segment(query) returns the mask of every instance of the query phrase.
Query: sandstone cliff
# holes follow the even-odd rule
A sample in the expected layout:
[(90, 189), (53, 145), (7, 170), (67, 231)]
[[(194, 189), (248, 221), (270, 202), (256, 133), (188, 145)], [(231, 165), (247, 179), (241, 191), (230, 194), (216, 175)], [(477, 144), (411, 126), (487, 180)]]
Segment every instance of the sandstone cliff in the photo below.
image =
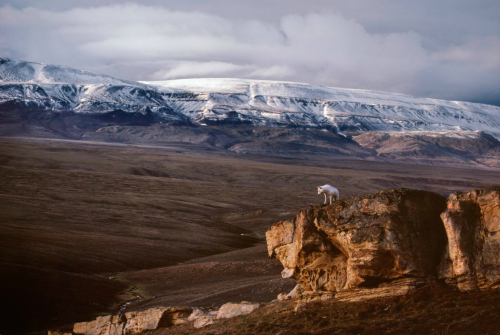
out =
[(498, 251), (500, 247), (499, 238), (496, 234), (500, 228), (499, 190), (495, 189), (450, 195), (449, 200), (436, 193), (416, 190), (401, 189), (384, 191), (371, 195), (343, 199), (327, 206), (312, 206), (299, 212), (293, 221), (280, 222), (269, 229), (266, 234), (269, 256), (278, 258), (284, 266), (282, 277), (293, 278), (301, 287), (303, 296), (334, 297), (341, 300), (357, 300), (375, 297), (403, 294), (425, 283), (428, 278), (444, 278), (451, 284), (455, 283), (462, 289), (490, 287), (498, 285), (500, 259)]
[(500, 188), (493, 188), (485, 190), (475, 190), (470, 192), (451, 194), (448, 200), (447, 209), (441, 215), (448, 237), (449, 243), (443, 255), (443, 259), (439, 267), (439, 277), (446, 280), (450, 285), (457, 285), (461, 291), (470, 291), (468, 290), (495, 288), (500, 286)]

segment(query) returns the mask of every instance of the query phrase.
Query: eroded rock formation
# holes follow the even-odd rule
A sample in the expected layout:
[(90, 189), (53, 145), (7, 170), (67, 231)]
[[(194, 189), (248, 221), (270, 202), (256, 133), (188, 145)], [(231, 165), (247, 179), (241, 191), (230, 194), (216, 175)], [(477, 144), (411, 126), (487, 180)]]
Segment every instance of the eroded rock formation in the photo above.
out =
[(500, 287), (500, 187), (491, 189), (452, 194), (447, 201), (444, 197), (432, 192), (405, 189), (384, 191), (371, 195), (344, 199), (327, 206), (312, 206), (300, 212), (293, 221), (280, 222), (269, 229), (266, 234), (269, 256), (278, 258), (284, 266), (282, 277), (295, 279), (303, 290), (302, 298), (318, 297), (352, 301), (391, 295), (402, 295), (419, 286), (425, 284), (429, 277), (444, 279), (448, 284), (457, 285), (460, 290), (486, 289)]
[(500, 287), (500, 188), (492, 188), (485, 190), (475, 190), (470, 192), (451, 194), (448, 199), (447, 208), (441, 215), (448, 237), (449, 243), (439, 268), (439, 277), (446, 280), (449, 284), (456, 285), (462, 291)]
[(129, 312), (124, 315), (113, 315), (102, 316), (91, 322), (82, 322), (74, 324), (73, 333), (77, 334), (92, 335), (125, 335), (136, 334), (155, 329), (159, 327), (166, 327), (187, 322), (187, 319), (194, 309), (187, 307), (159, 307), (137, 312)]
[(420, 284), (422, 278), (436, 274), (436, 269), (446, 245), (446, 234), (439, 215), (446, 209), (446, 199), (435, 193), (424, 191), (403, 189), (383, 191), (373, 195), (342, 199), (329, 206), (312, 206), (298, 213), (294, 221), (281, 222), (270, 228), (266, 234), (269, 256), (278, 258), (285, 267), (281, 276), (294, 278), (305, 292), (311, 294), (318, 293), (334, 295), (348, 300), (365, 295), (369, 296), (386, 295), (390, 293), (402, 294)]
[(116, 316), (108, 315), (99, 317), (95, 320), (90, 322), (85, 322), (75, 323), (73, 329), (73, 333), (77, 334), (94, 335), (118, 335), (122, 334), (124, 326), (125, 326), (126, 320), (123, 316)]
[[(243, 301), (240, 303), (227, 303), (221, 306), (219, 310), (204, 309), (180, 306), (181, 307), (163, 307), (153, 308), (142, 311), (129, 312), (122, 315), (113, 315), (101, 316), (94, 320), (89, 322), (82, 322), (74, 324), (73, 329), (73, 334), (86, 335), (127, 335), (138, 334), (157, 329), (161, 327), (168, 327), (181, 324), (192, 323), (194, 328), (201, 328), (216, 323), (218, 319), (224, 319), (249, 314), (260, 307), (260, 304)], [(48, 335), (71, 335), (72, 333), (53, 332), (49, 330)]]

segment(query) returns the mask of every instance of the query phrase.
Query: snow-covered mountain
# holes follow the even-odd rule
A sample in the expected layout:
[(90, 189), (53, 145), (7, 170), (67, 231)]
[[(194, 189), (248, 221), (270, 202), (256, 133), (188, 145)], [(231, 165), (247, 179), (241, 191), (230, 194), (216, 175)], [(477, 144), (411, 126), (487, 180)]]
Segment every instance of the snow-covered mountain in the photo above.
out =
[(170, 95), (173, 109), (187, 115), (193, 115), (193, 109), (198, 120), (224, 120), (236, 118), (253, 123), (325, 127), (332, 126), (344, 132), (359, 133), (367, 131), (460, 130), (481, 130), (500, 136), (500, 107), (476, 103), (420, 98), (399, 94), (353, 89), (332, 88), (298, 83), (233, 79), (186, 79), (143, 83), (158, 86), (160, 91), (169, 92), (173, 90), (192, 93), (196, 98), (183, 99), (175, 94)]
[(20, 60), (15, 60), (8, 58), (0, 58), (0, 83), (20, 83), (43, 84), (95, 84), (118, 85), (140, 85), (136, 82), (117, 79), (109, 76), (62, 66), (56, 65), (45, 64)]
[(233, 79), (189, 79), (138, 83), (65, 67), (5, 59), (0, 59), (0, 106), (10, 106), (14, 104), (19, 108), (33, 108), (57, 111), (73, 111), (79, 113), (103, 113), (118, 110), (129, 112), (141, 112), (150, 111), (158, 117), (173, 120), (187, 120), (196, 124), (246, 123), (255, 125), (330, 128), (348, 135), (356, 135), (368, 131), (439, 131), (448, 130), (485, 131), (495, 136), (500, 137), (500, 107), (474, 103), (411, 97), (407, 95), (364, 90), (333, 88), (298, 83)]
[[(326, 156), (460, 166), (500, 167), (500, 107), (482, 104), (412, 97), (407, 95), (363, 90), (325, 87), (299, 83), (233, 79), (193, 79), (147, 82), (134, 82), (71, 68), (0, 58), (0, 136), (35, 136), (142, 143), (186, 143), (209, 146), (238, 153), (293, 157)], [(243, 127), (218, 127), (232, 124), (247, 125)]]
[(55, 65), (51, 65), (0, 58), (0, 109), (7, 110), (25, 110), (70, 111), (80, 113), (105, 113), (120, 110), (128, 112), (142, 112), (148, 110), (166, 118), (181, 119), (186, 118), (182, 115), (175, 115), (176, 113), (168, 108), (168, 105), (156, 88), (136, 82), (118, 79), (108, 76)]

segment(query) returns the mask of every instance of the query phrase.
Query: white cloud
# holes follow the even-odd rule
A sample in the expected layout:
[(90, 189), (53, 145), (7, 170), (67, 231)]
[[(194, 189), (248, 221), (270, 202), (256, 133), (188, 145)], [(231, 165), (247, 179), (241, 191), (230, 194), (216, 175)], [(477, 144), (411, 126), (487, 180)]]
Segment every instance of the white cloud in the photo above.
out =
[(8, 56), (87, 69), (133, 80), (154, 80), (190, 77), (233, 77), (296, 81), (332, 86), (373, 89), (456, 99), (455, 92), (471, 96), (486, 84), (498, 88), (500, 84), (495, 74), (500, 74), (500, 37), (494, 36), (471, 40), (457, 45), (444, 46), (436, 50), (428, 50), (422, 44), (420, 35), (411, 31), (385, 33), (371, 33), (361, 24), (338, 13), (313, 13), (305, 15), (284, 15), (278, 22), (232, 19), (200, 12), (174, 11), (165, 8), (130, 3), (125, 5), (114, 5), (62, 11), (52, 11), (34, 8), (16, 9), (6, 6), (0, 8), (0, 52)]
[(163, 80), (184, 78), (191, 77), (237, 77), (246, 76), (252, 78), (268, 78), (270, 77), (280, 79), (285, 77), (294, 71), (284, 66), (259, 67), (255, 65), (238, 65), (226, 62), (219, 62), (215, 61), (205, 62), (182, 61), (169, 64), (168, 69), (155, 72), (152, 76), (154, 80)]

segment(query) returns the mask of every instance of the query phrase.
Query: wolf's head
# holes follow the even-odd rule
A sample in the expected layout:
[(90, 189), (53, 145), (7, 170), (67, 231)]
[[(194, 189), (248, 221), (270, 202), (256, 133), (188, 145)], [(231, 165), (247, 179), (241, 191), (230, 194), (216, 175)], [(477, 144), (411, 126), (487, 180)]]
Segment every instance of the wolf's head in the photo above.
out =
[(323, 192), (323, 188), (322, 187), (318, 187), (318, 194), (321, 194)]

